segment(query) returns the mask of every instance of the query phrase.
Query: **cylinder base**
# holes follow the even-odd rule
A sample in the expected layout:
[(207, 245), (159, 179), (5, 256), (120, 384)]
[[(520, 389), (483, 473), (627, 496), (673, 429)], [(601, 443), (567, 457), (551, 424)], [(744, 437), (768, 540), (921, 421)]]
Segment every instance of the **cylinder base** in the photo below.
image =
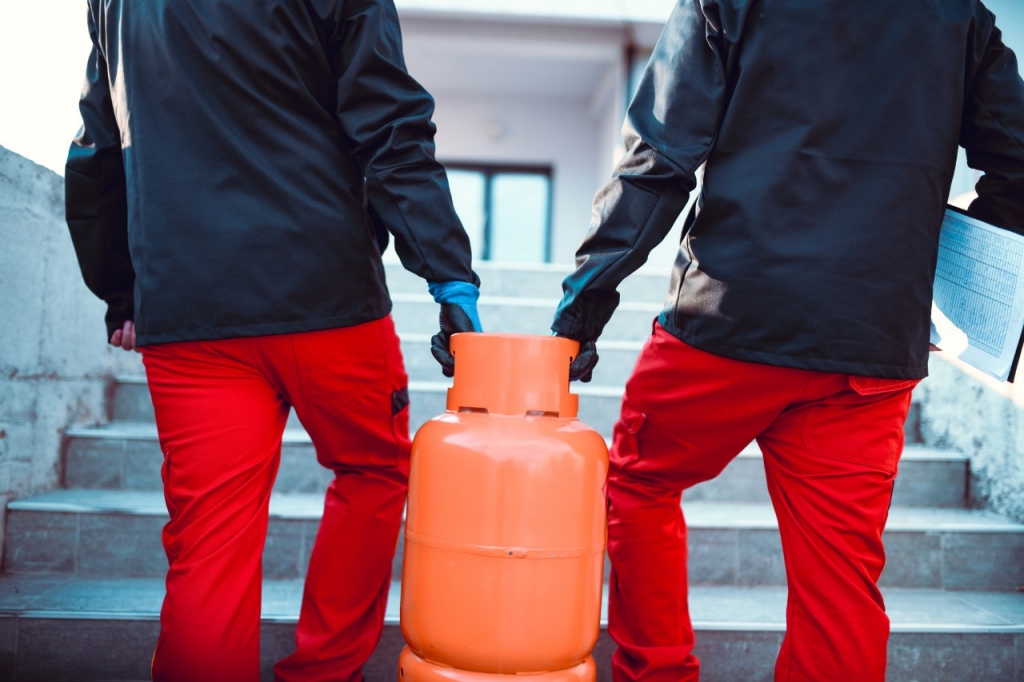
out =
[(539, 673), (513, 674), (495, 674), (461, 670), (442, 666), (429, 662), (415, 654), (407, 645), (401, 653), (399, 660), (398, 682), (499, 682), (503, 679), (527, 679), (531, 682), (596, 682), (597, 677), (596, 664), (590, 656), (578, 665), (563, 670)]

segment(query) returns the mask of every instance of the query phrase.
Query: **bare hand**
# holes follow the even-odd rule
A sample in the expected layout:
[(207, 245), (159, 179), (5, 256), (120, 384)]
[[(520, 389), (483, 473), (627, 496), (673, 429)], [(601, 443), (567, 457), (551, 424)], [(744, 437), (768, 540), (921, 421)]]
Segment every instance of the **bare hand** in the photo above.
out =
[(123, 328), (114, 331), (110, 340), (110, 344), (116, 347), (120, 347), (126, 351), (136, 350), (136, 335), (133, 321), (129, 320), (124, 323)]

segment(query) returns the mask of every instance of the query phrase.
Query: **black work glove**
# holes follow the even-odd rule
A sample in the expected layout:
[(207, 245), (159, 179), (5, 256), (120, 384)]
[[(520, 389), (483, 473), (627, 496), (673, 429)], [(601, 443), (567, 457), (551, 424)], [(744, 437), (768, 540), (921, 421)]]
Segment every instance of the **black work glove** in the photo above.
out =
[(452, 334), (477, 331), (470, 317), (463, 308), (456, 304), (445, 303), (441, 305), (439, 320), (440, 332), (431, 338), (431, 353), (441, 366), (443, 375), (449, 378), (453, 377), (455, 360), (450, 351), (450, 338)]
[(441, 306), (439, 320), (440, 332), (431, 338), (431, 354), (441, 365), (444, 376), (450, 378), (454, 376), (454, 358), (449, 348), (451, 334), (483, 331), (476, 305), (479, 294), (479, 288), (471, 283), (459, 281), (449, 281), (437, 283), (429, 283), (428, 288), (437, 303)]
[(599, 357), (596, 348), (596, 341), (592, 340), (580, 341), (580, 348), (578, 353), (571, 363), (569, 370), (569, 377), (570, 381), (579, 381), (586, 383), (591, 381), (593, 371), (598, 361)]

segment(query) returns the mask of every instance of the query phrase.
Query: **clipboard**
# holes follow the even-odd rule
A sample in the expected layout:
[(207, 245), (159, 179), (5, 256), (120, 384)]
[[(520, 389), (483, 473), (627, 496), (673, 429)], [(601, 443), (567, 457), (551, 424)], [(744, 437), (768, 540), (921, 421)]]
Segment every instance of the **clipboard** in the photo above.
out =
[[(933, 334), (944, 335), (940, 325), (952, 324), (955, 330), (945, 329), (946, 336), (959, 333), (967, 339), (966, 347), (956, 353), (958, 358), (999, 380), (1013, 382), (1024, 344), (1024, 236), (1009, 228), (990, 224), (973, 217), (961, 209), (947, 207), (941, 228), (936, 271), (933, 287), (933, 303), (943, 316), (933, 316)], [(937, 317), (947, 318), (940, 323)]]

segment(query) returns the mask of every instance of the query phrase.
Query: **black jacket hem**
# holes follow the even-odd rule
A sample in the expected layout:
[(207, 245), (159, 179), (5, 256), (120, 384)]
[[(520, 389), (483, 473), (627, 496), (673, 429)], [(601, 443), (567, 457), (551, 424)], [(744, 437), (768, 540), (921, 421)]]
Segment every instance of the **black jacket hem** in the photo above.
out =
[(664, 311), (659, 315), (658, 322), (669, 333), (684, 343), (703, 351), (719, 356), (741, 361), (795, 369), (894, 379), (922, 379), (928, 376), (928, 367), (905, 367), (853, 362), (833, 359), (810, 358), (728, 347), (685, 332), (674, 326)]
[(169, 343), (219, 340), (233, 338), (245, 338), (317, 331), (354, 326), (382, 319), (391, 312), (393, 306), (389, 303), (385, 306), (367, 311), (362, 311), (358, 314), (338, 317), (284, 322), (272, 322), (209, 328), (186, 329), (170, 332), (142, 334), (137, 333), (136, 345), (140, 347)]

